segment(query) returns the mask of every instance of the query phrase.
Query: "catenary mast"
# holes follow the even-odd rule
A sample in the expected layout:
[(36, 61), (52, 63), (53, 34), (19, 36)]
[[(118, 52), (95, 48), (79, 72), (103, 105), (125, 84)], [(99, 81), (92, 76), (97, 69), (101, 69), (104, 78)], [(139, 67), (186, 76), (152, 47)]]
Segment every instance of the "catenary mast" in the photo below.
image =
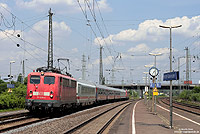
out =
[(48, 41), (48, 62), (47, 60), (48, 64), (47, 67), (48, 69), (52, 69), (53, 67), (53, 40), (52, 25), (52, 20), (53, 12), (52, 14), (51, 9), (50, 7), (49, 13), (48, 17), (49, 15), (49, 26)]

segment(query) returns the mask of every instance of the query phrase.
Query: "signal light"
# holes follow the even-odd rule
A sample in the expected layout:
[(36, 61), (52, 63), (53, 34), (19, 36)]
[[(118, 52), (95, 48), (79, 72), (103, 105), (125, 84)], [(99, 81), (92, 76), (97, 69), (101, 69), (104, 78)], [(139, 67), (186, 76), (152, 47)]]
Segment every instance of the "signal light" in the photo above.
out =
[(51, 91), (50, 93), (50, 97), (52, 100), (53, 96), (53, 91)]
[(44, 76), (44, 72), (41, 72), (41, 76)]

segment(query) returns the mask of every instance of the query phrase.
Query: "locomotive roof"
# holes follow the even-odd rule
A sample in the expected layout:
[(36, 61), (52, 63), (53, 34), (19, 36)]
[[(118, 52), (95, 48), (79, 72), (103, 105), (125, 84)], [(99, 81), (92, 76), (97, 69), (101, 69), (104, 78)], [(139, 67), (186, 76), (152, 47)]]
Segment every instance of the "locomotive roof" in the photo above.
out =
[(76, 79), (67, 75), (63, 74), (56, 73), (52, 72), (51, 72), (32, 72), (28, 74), (31, 75), (41, 75), (42, 73), (45, 75), (43, 76), (49, 75), (54, 76), (58, 76), (63, 77), (69, 79), (76, 80)]

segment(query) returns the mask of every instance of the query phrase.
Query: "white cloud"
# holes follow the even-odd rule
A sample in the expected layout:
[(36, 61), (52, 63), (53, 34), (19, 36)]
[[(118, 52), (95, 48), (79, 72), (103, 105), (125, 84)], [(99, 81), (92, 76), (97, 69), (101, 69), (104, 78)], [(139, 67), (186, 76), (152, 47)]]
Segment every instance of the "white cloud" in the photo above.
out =
[[(4, 8), (0, 8), (0, 13), (5, 14), (6, 15), (8, 13), (6, 10), (10, 11), (10, 9), (7, 4), (4, 3), (0, 3), (0, 6)], [(4, 9), (5, 8), (5, 9)]]
[[(200, 16), (196, 16), (191, 18), (185, 16), (181, 18), (179, 17), (178, 17), (171, 19), (169, 19), (164, 22), (161, 20), (153, 19), (155, 20), (147, 20), (143, 22), (140, 24), (139, 25), (138, 29), (130, 29), (124, 30), (116, 34), (108, 36), (105, 40), (109, 40), (108, 39), (112, 41), (111, 43), (115, 42), (116, 45), (119, 42), (132, 41), (147, 41), (156, 42), (164, 39), (165, 37), (166, 39), (166, 35), (169, 35), (169, 29), (164, 29), (159, 27), (159, 25), (168, 25), (166, 26), (175, 25), (182, 25), (182, 27), (177, 30), (173, 29), (173, 34), (178, 34), (183, 36), (190, 37), (194, 35), (195, 33), (199, 32), (200, 26)], [(95, 38), (95, 42), (96, 44), (96, 40)], [(111, 42), (106, 42), (109, 43)]]
[(99, 38), (95, 38), (94, 43), (97, 45), (103, 45), (101, 46), (114, 44), (117, 42), (114, 42), (112, 38), (113, 38), (113, 35), (108, 36), (110, 37), (104, 38), (105, 39), (98, 37)]
[(200, 41), (197, 41), (193, 43), (194, 46), (199, 47), (200, 47)]
[(169, 48), (157, 48), (153, 50), (152, 53), (156, 53), (167, 54), (169, 53)]
[(103, 11), (106, 11), (104, 10), (108, 11), (112, 11), (112, 8), (108, 6), (110, 5), (107, 4), (107, 0), (101, 0), (96, 2), (98, 3), (100, 9)]
[[(22, 8), (33, 9), (38, 9), (35, 11), (45, 11), (47, 8), (52, 7), (54, 10), (57, 6), (58, 7), (56, 12), (58, 13), (58, 12), (62, 13), (64, 9), (65, 12), (74, 12), (81, 11), (79, 5), (78, 7), (78, 2), (75, 0), (29, 0), (31, 1), (16, 0), (16, 4), (20, 7)], [(99, 0), (101, 1), (97, 1), (98, 5), (100, 9), (100, 10), (105, 11), (110, 11), (112, 10), (109, 6), (107, 2), (107, 0)], [(81, 6), (82, 5), (84, 8), (85, 4), (84, 0), (79, 0)], [(90, 3), (94, 2), (90, 0), (89, 0)], [(96, 8), (97, 10), (97, 7)]]
[(140, 52), (148, 52), (150, 49), (147, 45), (143, 43), (144, 44), (140, 44), (135, 47), (130, 48), (128, 51), (129, 52), (135, 53)]
[[(103, 59), (103, 64), (106, 65), (111, 64), (113, 60), (113, 57), (111, 56), (109, 56)], [(97, 59), (91, 64), (96, 65), (100, 64), (99, 63), (99, 59)]]
[[(42, 42), (46, 44), (45, 42), (47, 41), (48, 37), (48, 20), (43, 20), (38, 22), (31, 28), (35, 30), (30, 30), (25, 34), (23, 35), (25, 35), (25, 39), (32, 43), (37, 44), (42, 44)], [(66, 39), (66, 37), (68, 37), (71, 32), (71, 31), (70, 27), (66, 24), (64, 23), (66, 22), (59, 22), (53, 21), (53, 38), (54, 38), (53, 42), (58, 43), (59, 43)], [(36, 31), (38, 32), (35, 32)]]
[(73, 48), (72, 51), (72, 53), (77, 53), (78, 52), (78, 48)]
[[(53, 32), (57, 33), (58, 31), (61, 32), (65, 32), (63, 31), (70, 33), (71, 31), (70, 27), (65, 24), (65, 22), (59, 22), (61, 23), (53, 21), (53, 25), (52, 23), (53, 27)], [(34, 25), (33, 28), (34, 29), (39, 32), (41, 33), (48, 32), (47, 28), (48, 30), (48, 24), (49, 24), (48, 20), (43, 20), (39, 22)]]

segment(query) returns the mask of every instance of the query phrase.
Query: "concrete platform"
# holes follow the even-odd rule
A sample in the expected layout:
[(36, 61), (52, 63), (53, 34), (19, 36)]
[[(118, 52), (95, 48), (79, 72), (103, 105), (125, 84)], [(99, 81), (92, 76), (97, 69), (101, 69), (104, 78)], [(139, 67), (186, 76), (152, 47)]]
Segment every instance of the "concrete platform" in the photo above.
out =
[[(136, 105), (135, 110), (135, 133), (134, 130), (134, 124), (132, 124), (133, 131), (131, 132), (134, 134), (134, 133), (139, 134), (173, 134), (174, 132), (174, 130), (173, 129), (169, 129), (169, 127), (165, 120), (159, 117), (159, 114), (154, 114), (153, 112), (149, 112), (152, 111), (144, 104), (144, 100), (140, 100)], [(132, 119), (134, 120), (133, 116)]]
[[(169, 111), (167, 107), (164, 107), (158, 104), (156, 107), (156, 113), (153, 112), (152, 113), (147, 104), (144, 104), (144, 100), (137, 101), (139, 102), (134, 101), (129, 107), (127, 107), (114, 123), (113, 122), (112, 126), (107, 133), (112, 134), (172, 134), (189, 133), (200, 134), (200, 117), (189, 113), (178, 110), (174, 108), (173, 111), (173, 127), (171, 130), (169, 127), (169, 119), (170, 119), (169, 115)], [(151, 101), (150, 103), (149, 102), (151, 108)]]

